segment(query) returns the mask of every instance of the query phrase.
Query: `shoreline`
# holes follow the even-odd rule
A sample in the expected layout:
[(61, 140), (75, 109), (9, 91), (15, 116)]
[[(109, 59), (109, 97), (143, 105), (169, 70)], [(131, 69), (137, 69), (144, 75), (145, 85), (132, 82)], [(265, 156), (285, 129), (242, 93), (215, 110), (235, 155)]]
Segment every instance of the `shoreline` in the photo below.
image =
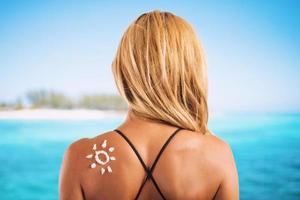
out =
[[(82, 109), (62, 109), (40, 108), (33, 109), (27, 108), (23, 109), (17, 110), (0, 110), (0, 120), (99, 120), (108, 119), (125, 118), (127, 114), (127, 110), (120, 111), (116, 110), (104, 110)], [(258, 115), (265, 115), (267, 116), (275, 114), (278, 115), (295, 114), (299, 116), (300, 112), (241, 112), (218, 112), (210, 111), (209, 116), (210, 119), (222, 118), (226, 116), (228, 117), (232, 116), (240, 116), (242, 117), (247, 116), (249, 117)]]
[(127, 111), (105, 110), (100, 110), (78, 109), (73, 109), (69, 110), (65, 109), (23, 109), (21, 110), (8, 110), (0, 111), (0, 120), (96, 120), (116, 118), (123, 117), (127, 114)]

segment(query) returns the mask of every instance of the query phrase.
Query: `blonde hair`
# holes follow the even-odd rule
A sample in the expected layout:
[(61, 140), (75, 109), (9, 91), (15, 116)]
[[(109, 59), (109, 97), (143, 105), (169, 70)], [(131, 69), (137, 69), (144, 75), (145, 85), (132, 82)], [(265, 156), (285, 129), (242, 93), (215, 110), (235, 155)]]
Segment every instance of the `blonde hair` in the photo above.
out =
[(112, 70), (119, 93), (126, 101), (133, 112), (138, 116), (191, 130), (200, 132), (204, 134), (208, 132), (207, 124), (208, 120), (207, 91), (207, 74), (203, 51), (199, 41), (192, 27), (183, 19), (169, 12), (161, 12), (157, 10), (140, 15), (128, 28), (122, 38), (118, 47), (117, 52), (112, 64)]

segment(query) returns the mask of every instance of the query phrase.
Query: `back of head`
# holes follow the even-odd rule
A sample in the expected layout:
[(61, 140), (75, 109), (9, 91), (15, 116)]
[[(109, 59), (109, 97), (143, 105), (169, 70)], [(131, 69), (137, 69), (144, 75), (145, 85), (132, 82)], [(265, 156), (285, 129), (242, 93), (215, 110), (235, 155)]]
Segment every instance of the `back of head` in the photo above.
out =
[(133, 112), (138, 116), (195, 131), (200, 132), (204, 134), (208, 132), (207, 127), (208, 116), (207, 95), (207, 74), (204, 56), (200, 43), (192, 27), (183, 19), (169, 12), (161, 12), (156, 10), (141, 15), (130, 25), (124, 34), (119, 45), (117, 52), (112, 64), (112, 69), (117, 87), (121, 95), (126, 101)]

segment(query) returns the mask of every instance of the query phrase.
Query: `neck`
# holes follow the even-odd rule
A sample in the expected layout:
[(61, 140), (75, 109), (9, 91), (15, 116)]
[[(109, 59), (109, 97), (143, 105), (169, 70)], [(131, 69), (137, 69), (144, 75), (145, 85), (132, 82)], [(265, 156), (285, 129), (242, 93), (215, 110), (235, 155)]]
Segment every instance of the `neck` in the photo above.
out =
[(126, 118), (122, 126), (140, 128), (155, 129), (164, 127), (168, 126), (168, 127), (170, 126), (163, 123), (153, 120), (142, 117), (135, 114), (132, 110), (133, 109), (129, 109), (128, 113), (127, 114)]
[(154, 121), (140, 116), (136, 115), (131, 108), (130, 108), (127, 114), (125, 121), (125, 123), (129, 122), (140, 123), (158, 123)]

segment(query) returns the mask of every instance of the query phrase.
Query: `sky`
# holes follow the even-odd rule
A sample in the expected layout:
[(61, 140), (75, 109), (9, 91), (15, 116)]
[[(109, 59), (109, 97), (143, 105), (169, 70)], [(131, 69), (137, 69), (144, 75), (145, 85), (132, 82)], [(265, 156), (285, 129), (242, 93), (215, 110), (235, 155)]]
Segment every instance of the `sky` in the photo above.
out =
[(222, 1), (84, 1), (50, 1), (45, 0), (11, 1), (0, 0), (0, 101), (13, 101), (17, 98), (24, 98), (28, 90), (46, 89), (58, 91), (75, 98), (84, 94), (118, 94), (111, 70), (111, 63), (122, 35), (130, 23), (141, 14), (156, 9), (171, 12), (186, 19), (195, 29), (203, 45), (208, 65), (209, 91), (208, 101), (210, 109), (216, 111), (270, 111), (289, 112), (300, 111), (300, 5), (299, 1), (243, 1), (228, 0)]

